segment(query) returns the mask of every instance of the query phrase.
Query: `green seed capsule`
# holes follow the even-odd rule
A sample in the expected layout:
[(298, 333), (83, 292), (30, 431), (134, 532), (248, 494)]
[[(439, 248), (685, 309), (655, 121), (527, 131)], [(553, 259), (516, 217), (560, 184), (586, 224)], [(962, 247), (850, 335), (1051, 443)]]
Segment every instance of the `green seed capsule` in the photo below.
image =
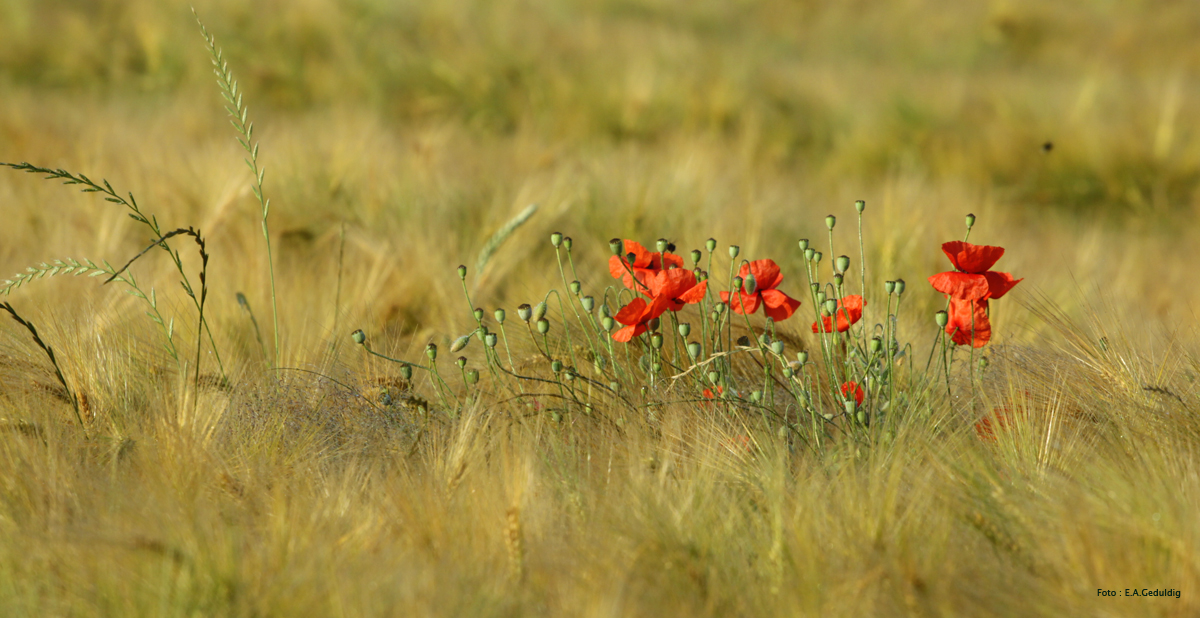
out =
[(624, 244), (622, 240), (618, 238), (614, 238), (609, 241), (610, 249), (614, 256), (621, 256), (624, 248)]
[(436, 344), (432, 343), (428, 343), (426, 347), (426, 354), (430, 361), (436, 361), (438, 349)]
[(842, 255), (837, 257), (835, 261), (835, 267), (838, 273), (845, 273), (849, 267), (850, 263), (850, 259), (847, 255)]
[(759, 390), (755, 390), (750, 393), (750, 397), (751, 401), (757, 403), (761, 401), (763, 396), (763, 392)]
[(506, 313), (504, 309), (496, 309), (494, 312), (494, 316), (497, 322), (501, 325), (503, 325), (506, 317)]
[(407, 380), (411, 380), (413, 371), (411, 365), (402, 365), (400, 369), (400, 374), (402, 379)]
[(896, 291), (897, 295), (903, 295), (905, 288), (905, 281), (902, 279), (897, 279), (895, 283), (896, 283)]
[(460, 279), (465, 279), (467, 272), (467, 267), (464, 265), (459, 265), (457, 268), (457, 272)]
[(584, 296), (580, 301), (582, 306), (586, 312), (591, 313), (595, 306), (595, 301), (594, 297), (590, 296)]
[(365, 334), (361, 329), (354, 331), (351, 336), (353, 341), (357, 344), (363, 345), (366, 339)]
[(829, 230), (834, 229), (836, 222), (836, 218), (833, 214), (826, 216), (825, 221), (826, 225)]
[(485, 343), (488, 347), (493, 348), (497, 347), (498, 339), (497, 335), (493, 333), (490, 333), (485, 336)]
[(563, 369), (563, 363), (559, 360), (552, 360), (551, 367), (552, 371), (556, 374), (560, 373)]
[(548, 320), (544, 318), (537, 320), (536, 327), (538, 332), (543, 335), (547, 334), (550, 328), (550, 324)]
[(666, 252), (669, 244), (666, 239), (661, 238), (656, 241), (656, 248), (657, 252), (661, 253)]
[(772, 352), (778, 355), (782, 355), (785, 349), (785, 345), (783, 341), (775, 340), (770, 345)]
[(690, 335), (691, 329), (690, 324), (686, 323), (682, 323), (678, 325), (677, 330), (681, 337), (686, 338)]
[(693, 360), (697, 360), (702, 352), (702, 347), (700, 343), (696, 342), (689, 342), (686, 347), (689, 357)]
[(652, 366), (653, 373), (657, 374), (661, 373), (663, 366), (660, 362), (655, 362)]
[(467, 361), (466, 357), (460, 356), (455, 361), (455, 363), (460, 369), (465, 367)]
[(808, 239), (802, 239), (798, 241), (799, 249), (803, 252), (807, 251), (810, 243)]
[(735, 276), (732, 281), (733, 288), (735, 292), (740, 292), (743, 288), (744, 283), (744, 279), (740, 276)]
[(870, 344), (870, 351), (872, 354), (876, 354), (880, 352), (883, 347), (883, 343), (880, 337), (876, 336), (871, 339)]
[(935, 315), (935, 321), (938, 326), (944, 328), (948, 323), (948, 313), (944, 310), (939, 310)]
[(812, 261), (816, 253), (815, 249), (809, 248), (804, 250), (804, 256), (807, 261)]
[(965, 219), (966, 223), (966, 227), (969, 229), (973, 228), (974, 224), (975, 224), (976, 218), (974, 214), (968, 214)]
[(789, 366), (783, 368), (783, 373), (785, 379), (792, 379), (794, 375), (793, 369)]
[(819, 305), (823, 305), (826, 300), (826, 294), (823, 290), (816, 293), (816, 300)]
[(713, 238), (709, 238), (705, 244), (707, 251), (711, 253), (716, 249), (718, 242)]
[(572, 248), (573, 242), (571, 237), (564, 237), (562, 243), (567, 252), (570, 252)]
[(603, 329), (607, 332), (611, 332), (615, 325), (615, 321), (612, 317), (608, 316), (602, 316), (601, 321), (601, 325)]
[(839, 273), (833, 276), (833, 281), (835, 286), (839, 288), (843, 285), (844, 281), (844, 276)]
[(828, 315), (833, 315), (837, 310), (837, 300), (831, 298), (825, 300), (823, 304), (824, 309)]
[(662, 334), (657, 332), (652, 334), (651, 339), (651, 344), (654, 349), (658, 350), (662, 348), (664, 343), (664, 338)]
[(809, 356), (808, 351), (801, 351), (796, 354), (797, 359), (802, 366), (806, 364), (808, 360)]
[(473, 385), (477, 384), (479, 380), (479, 371), (476, 369), (466, 370), (466, 380), (468, 384)]
[(730, 245), (729, 250), (728, 248), (728, 253), (731, 259), (736, 259), (740, 253), (740, 247), (736, 245)]
[(482, 320), (485, 313), (482, 308), (476, 308), (473, 312), (474, 317), (477, 322)]
[(719, 382), (720, 376), (718, 372), (714, 371), (710, 371), (707, 375), (708, 381), (712, 384), (716, 384)]
[(562, 244), (563, 236), (560, 232), (555, 232), (551, 234), (551, 242), (554, 247), (557, 248)]
[(581, 288), (581, 282), (577, 280), (573, 281), (569, 284), (569, 288), (572, 294), (579, 295)]
[(855, 203), (855, 208), (858, 213), (861, 214), (865, 211), (865, 200), (857, 200)]
[(820, 263), (823, 257), (822, 253), (818, 251), (815, 251), (813, 257), (813, 261), (817, 263)]
[(889, 296), (895, 292), (896, 285), (896, 281), (886, 281), (885, 284), (885, 291)]
[(518, 317), (527, 324), (531, 321), (533, 313), (532, 306), (526, 303), (520, 305), (517, 310), (518, 312)]
[(701, 260), (702, 256), (702, 251), (698, 250), (692, 250), (690, 254), (691, 260), (693, 267), (697, 266)]

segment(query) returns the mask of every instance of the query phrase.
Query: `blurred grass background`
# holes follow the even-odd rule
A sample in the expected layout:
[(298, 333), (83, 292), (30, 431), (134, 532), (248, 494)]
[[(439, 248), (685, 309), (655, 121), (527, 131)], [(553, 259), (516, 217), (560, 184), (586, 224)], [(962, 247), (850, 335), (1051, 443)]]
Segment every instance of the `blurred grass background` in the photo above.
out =
[[(0, 563), (11, 615), (52, 613), (287, 615), (316, 607), (323, 613), (461, 615), (661, 615), (666, 607), (691, 615), (1056, 615), (1084, 603), (1097, 612), (1185, 615), (1196, 607), (1196, 500), (1193, 363), (1200, 166), (1198, 98), (1200, 6), (1176, 1), (823, 2), (772, 0), (309, 0), (246, 2), (216, 0), (194, 4), (239, 78), (261, 145), (276, 246), (286, 365), (363, 369), (346, 335), (361, 325), (382, 350), (415, 356), (427, 340), (446, 344), (469, 323), (453, 268), (470, 265), (489, 236), (530, 202), (542, 208), (471, 282), (476, 304), (488, 308), (538, 301), (557, 280), (548, 233), (572, 235), (588, 288), (604, 286), (608, 238), (673, 239), (684, 252), (712, 237), (783, 265), (786, 292), (802, 289), (797, 238), (825, 246), (823, 215), (839, 215), (838, 252), (858, 257), (848, 232), (854, 199), (867, 200), (868, 283), (907, 278), (906, 332), (923, 339), (940, 300), (923, 279), (948, 268), (938, 245), (962, 235), (963, 214), (980, 216), (970, 240), (1009, 248), (998, 268), (1027, 280), (997, 308), (997, 343), (1060, 346), (1038, 382), (1049, 424), (1065, 409), (1097, 414), (1145, 412), (1144, 385), (1169, 385), (1184, 407), (1161, 441), (1128, 417), (1102, 439), (1063, 434), (1053, 447), (1033, 431), (996, 461), (956, 442), (950, 448), (915, 429), (908, 452), (842, 468), (792, 467), (769, 444), (760, 459), (729, 458), (719, 427), (635, 434), (623, 445), (602, 434), (548, 438), (543, 426), (485, 439), (496, 427), (475, 417), (408, 468), (386, 458), (358, 460), (312, 434), (280, 444), (251, 431), (219, 445), (209, 424), (195, 434), (135, 423), (179, 404), (170, 388), (127, 377), (163, 360), (142, 358), (157, 342), (138, 302), (92, 281), (39, 281), (9, 298), (59, 347), (67, 369), (124, 419), (114, 433), (136, 435), (144, 455), (122, 469), (106, 454), (80, 457), (65, 433), (47, 453), (33, 442), (5, 446), (7, 510), (0, 510), (0, 529), (11, 533)], [(128, 190), (167, 228), (196, 225), (210, 238), (213, 329), (236, 378), (255, 385), (262, 360), (234, 293), (244, 291), (265, 326), (270, 305), (255, 200), (188, 3), (171, 0), (0, 0), (0, 160), (67, 168)], [(0, 276), (55, 257), (126, 260), (150, 240), (126, 216), (95, 198), (9, 171), (0, 175)], [(504, 510), (519, 502), (528, 516), (530, 588), (514, 594), (502, 575)], [(164, 264), (142, 262), (138, 276), (158, 291), (188, 342), (191, 317)], [(1095, 586), (1188, 587), (1174, 606), (1095, 600)], [(1119, 370), (1071, 355), (1084, 326), (1125, 346)], [(1054, 364), (1073, 361), (1133, 393), (1072, 392)], [(6, 330), (6, 358), (40, 362), (21, 332)], [(321, 407), (310, 394), (268, 399), (296, 414)], [(9, 404), (36, 416), (43, 400), (10, 390)], [(773, 568), (802, 583), (781, 593)], [(1139, 488), (1151, 475), (1165, 479), (1146, 498)], [(701, 445), (683, 457), (682, 435)]]

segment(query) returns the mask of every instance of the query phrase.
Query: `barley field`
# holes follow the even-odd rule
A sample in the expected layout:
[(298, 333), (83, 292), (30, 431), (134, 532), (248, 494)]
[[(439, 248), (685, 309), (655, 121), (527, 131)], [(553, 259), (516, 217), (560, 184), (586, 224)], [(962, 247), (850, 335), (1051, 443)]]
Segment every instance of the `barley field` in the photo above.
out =
[(0, 0), (0, 357), (0, 616), (1192, 616), (1200, 614), (1200, 335), (1195, 327), (1200, 263), (1200, 7), (1188, 2), (686, 0), (206, 0)]

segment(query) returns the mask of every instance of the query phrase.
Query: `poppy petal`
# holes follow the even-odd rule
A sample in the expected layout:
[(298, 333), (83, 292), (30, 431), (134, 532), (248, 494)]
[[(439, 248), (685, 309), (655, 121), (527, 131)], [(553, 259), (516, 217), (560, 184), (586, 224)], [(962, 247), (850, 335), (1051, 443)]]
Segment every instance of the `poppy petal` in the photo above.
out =
[(756, 296), (761, 296), (764, 307), (764, 313), (773, 320), (777, 322), (784, 320), (792, 316), (801, 303), (800, 301), (791, 298), (781, 291), (774, 289), (764, 289)]
[(991, 271), (983, 273), (987, 281), (988, 289), (987, 299), (998, 299), (1004, 295), (1023, 279), (1016, 279), (1015, 281), (1010, 273), (1003, 273)]
[(773, 260), (767, 259), (753, 261), (749, 263), (748, 268), (749, 273), (754, 275), (757, 286), (757, 290), (762, 290), (773, 289), (782, 282), (782, 275), (778, 266)]
[(841, 387), (841, 392), (843, 396), (848, 396), (852, 392), (857, 405), (861, 405), (865, 398), (865, 394), (861, 386), (855, 382), (844, 382)]
[(952, 336), (952, 341), (958, 345), (970, 345), (976, 348), (980, 348), (986, 345), (990, 339), (991, 333), (991, 327), (987, 312), (987, 301), (982, 299), (968, 301), (956, 299), (951, 299), (950, 303), (949, 318), (945, 331)]
[(628, 304), (620, 309), (614, 317), (617, 322), (627, 325), (634, 325), (649, 319), (643, 317), (646, 313), (648, 305), (645, 299), (639, 298), (635, 298)]
[(629, 240), (625, 240), (625, 254), (633, 253), (635, 256), (634, 266), (638, 268), (647, 268), (652, 266), (653, 262), (653, 255), (642, 245), (635, 241)]
[(707, 281), (703, 281), (695, 285), (682, 294), (675, 298), (680, 302), (690, 304), (698, 303), (706, 297)]
[(644, 324), (637, 324), (635, 325), (629, 325), (615, 331), (612, 336), (613, 340), (620, 342), (627, 343), (637, 336), (647, 331), (648, 327)]
[(985, 298), (988, 293), (988, 279), (982, 274), (972, 274), (949, 271), (930, 276), (928, 280), (934, 289), (956, 299), (967, 300), (973, 300)]
[(943, 244), (942, 249), (956, 269), (964, 273), (981, 274), (989, 270), (1005, 253), (1005, 248), (996, 246), (975, 245), (962, 241), (952, 241)]
[(753, 294), (737, 293), (736, 297), (730, 298), (729, 303), (730, 309), (735, 313), (748, 315), (756, 312), (760, 303), (759, 294)]

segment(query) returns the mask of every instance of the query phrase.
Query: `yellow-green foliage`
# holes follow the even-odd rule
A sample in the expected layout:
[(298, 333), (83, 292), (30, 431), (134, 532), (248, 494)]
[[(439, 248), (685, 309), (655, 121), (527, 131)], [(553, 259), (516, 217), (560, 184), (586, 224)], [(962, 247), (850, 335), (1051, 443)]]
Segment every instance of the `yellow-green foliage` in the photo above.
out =
[[(0, 332), (0, 615), (16, 616), (120, 615), (767, 616), (1193, 615), (1200, 611), (1200, 476), (1194, 281), (1200, 257), (1200, 111), (1195, 83), (1200, 9), (1186, 2), (809, 2), (785, 0), (310, 0), (200, 3), (196, 7), (240, 82), (265, 171), (279, 308), (279, 363), (276, 367), (261, 211), (188, 2), (145, 0), (0, 0), (0, 158), (106, 178), (166, 231), (194, 225), (208, 242), (206, 317), (226, 373), (223, 377), (205, 334), (199, 379), (193, 382), (197, 316), (172, 263), (153, 251), (131, 267), (144, 299), (97, 278), (35, 275), (5, 297), (53, 348), (89, 432), (81, 432), (68, 395), (28, 332), (4, 316)], [(540, 208), (466, 281), (476, 307), (508, 309), (510, 337), (524, 336), (515, 309), (560, 284), (549, 232), (571, 235), (581, 280), (593, 294), (608, 284), (608, 238), (672, 239), (684, 254), (711, 236), (782, 266), (785, 290), (804, 299), (799, 237), (825, 250), (824, 214), (838, 214), (840, 251), (851, 255), (852, 200), (865, 199), (869, 291), (898, 276), (909, 281), (899, 326), (921, 369), (943, 301), (924, 280), (947, 267), (938, 245), (961, 237), (964, 213), (979, 215), (971, 241), (1007, 247), (1002, 267), (1026, 281), (992, 308), (996, 335), (976, 387), (964, 371), (899, 422), (895, 436), (868, 447), (835, 441), (823, 457), (795, 448), (759, 420), (684, 401), (641, 416), (607, 410), (555, 419), (545, 409), (496, 394), (446, 418), (423, 373), (409, 385), (390, 364), (354, 346), (348, 334), (361, 326), (378, 352), (416, 362), (474, 328), (454, 267), (474, 263), (493, 235), (533, 202)], [(4, 168), (0, 177), (0, 277), (70, 265), (122, 264), (155, 239), (119, 205)], [(974, 422), (1000, 407), (1014, 420), (993, 442), (979, 439)], [(812, 344), (808, 317), (781, 323), (785, 335)], [(1181, 590), (1181, 598), (1123, 598), (1133, 587)], [(183, 269), (198, 283), (199, 261), (194, 246), (179, 250)], [(446, 352), (441, 373), (458, 392), (462, 383)], [(526, 336), (513, 352), (521, 366), (533, 352)], [(473, 341), (463, 352), (481, 369), (481, 344)], [(177, 360), (162, 347), (169, 328)]]

